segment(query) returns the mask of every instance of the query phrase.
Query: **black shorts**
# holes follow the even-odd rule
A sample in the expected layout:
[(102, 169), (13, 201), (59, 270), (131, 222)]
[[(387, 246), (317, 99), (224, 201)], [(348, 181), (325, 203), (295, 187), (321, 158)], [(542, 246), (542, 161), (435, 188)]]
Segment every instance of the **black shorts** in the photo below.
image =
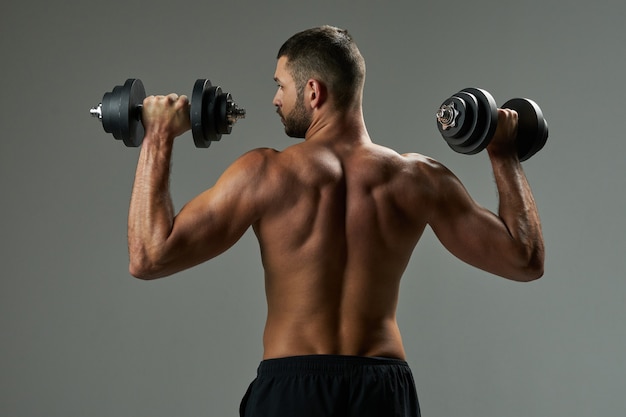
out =
[(258, 369), (257, 377), (250, 385), (241, 403), (240, 410), (240, 417), (420, 417), (420, 412), (418, 400), (412, 373), (407, 363), (401, 360), (382, 358), (326, 355), (312, 355), (266, 360), (261, 363)]

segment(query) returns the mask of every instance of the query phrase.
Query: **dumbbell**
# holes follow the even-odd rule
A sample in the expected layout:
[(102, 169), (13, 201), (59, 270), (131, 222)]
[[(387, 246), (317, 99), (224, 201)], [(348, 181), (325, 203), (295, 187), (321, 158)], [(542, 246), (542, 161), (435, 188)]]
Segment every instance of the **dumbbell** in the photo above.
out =
[[(212, 85), (208, 79), (198, 79), (194, 85), (190, 105), (190, 116), (192, 135), (196, 147), (203, 148), (209, 147), (212, 141), (220, 140), (222, 134), (230, 134), (233, 126), (239, 118), (245, 118), (245, 109), (238, 107), (229, 93), (223, 93), (221, 87)], [(144, 128), (141, 122), (142, 103), (146, 96), (143, 84), (140, 79), (128, 79), (123, 86), (115, 86), (111, 92), (105, 93), (100, 104), (89, 111), (91, 115), (101, 120), (104, 130), (109, 133), (129, 147), (136, 147), (141, 145), (144, 135)]]
[[(438, 128), (443, 138), (453, 150), (460, 153), (470, 155), (480, 152), (489, 144), (496, 130), (498, 116), (496, 103), (491, 94), (481, 88), (465, 88), (443, 102), (436, 114)], [(548, 125), (539, 106), (534, 101), (524, 98), (514, 98), (503, 104), (500, 108), (515, 110), (518, 114), (517, 149), (520, 162), (528, 159), (544, 147), (548, 136)]]

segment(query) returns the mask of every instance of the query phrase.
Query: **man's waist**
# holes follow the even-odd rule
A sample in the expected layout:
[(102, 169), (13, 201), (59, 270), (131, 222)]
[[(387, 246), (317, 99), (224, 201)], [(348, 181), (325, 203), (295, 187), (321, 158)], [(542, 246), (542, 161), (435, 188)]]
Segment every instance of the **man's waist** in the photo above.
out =
[(259, 366), (258, 371), (258, 376), (278, 376), (301, 375), (305, 374), (312, 375), (343, 375), (356, 373), (371, 369), (373, 367), (391, 367), (408, 368), (408, 363), (402, 359), (381, 357), (323, 354), (315, 354), (313, 355), (301, 355), (278, 358), (264, 359)]

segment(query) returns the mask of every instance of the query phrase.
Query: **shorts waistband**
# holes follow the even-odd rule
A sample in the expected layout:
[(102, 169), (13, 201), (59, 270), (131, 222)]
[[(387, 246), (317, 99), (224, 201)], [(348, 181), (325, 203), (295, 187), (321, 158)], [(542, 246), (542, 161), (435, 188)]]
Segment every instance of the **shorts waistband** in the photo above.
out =
[(262, 361), (258, 368), (258, 376), (284, 376), (289, 375), (316, 374), (327, 375), (334, 374), (343, 375), (371, 367), (390, 367), (409, 368), (408, 363), (403, 360), (391, 358), (377, 357), (345, 356), (343, 355), (304, 355), (273, 359), (269, 359)]

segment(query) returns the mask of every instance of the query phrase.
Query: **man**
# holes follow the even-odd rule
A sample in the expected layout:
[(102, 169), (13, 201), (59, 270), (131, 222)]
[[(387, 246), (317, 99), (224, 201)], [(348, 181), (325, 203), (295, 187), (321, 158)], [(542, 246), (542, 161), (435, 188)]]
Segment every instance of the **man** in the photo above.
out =
[(268, 309), (264, 337), (264, 360), (241, 405), (241, 416), (419, 416), (419, 406), (396, 319), (396, 310), (400, 280), (415, 247), (427, 224), (450, 252), (471, 265), (512, 280), (530, 281), (543, 275), (544, 248), (538, 211), (516, 152), (517, 113), (498, 109), (498, 129), (487, 149), (501, 201), (497, 215), (476, 204), (450, 170), (433, 160), (418, 154), (402, 155), (370, 141), (362, 114), (362, 97), (365, 74), (365, 62), (347, 31), (326, 26), (297, 33), (280, 48), (275, 75), (278, 89), (273, 102), (289, 136), (305, 139), (281, 152), (270, 149), (254, 149), (236, 160), (212, 187), (189, 202), (175, 216), (169, 192), (170, 161), (174, 138), (189, 129), (188, 98), (175, 95), (145, 98), (143, 112), (145, 135), (138, 164), (129, 215), (130, 274), (149, 280), (169, 275), (211, 259), (231, 247), (250, 226), (259, 240), (265, 274)]

